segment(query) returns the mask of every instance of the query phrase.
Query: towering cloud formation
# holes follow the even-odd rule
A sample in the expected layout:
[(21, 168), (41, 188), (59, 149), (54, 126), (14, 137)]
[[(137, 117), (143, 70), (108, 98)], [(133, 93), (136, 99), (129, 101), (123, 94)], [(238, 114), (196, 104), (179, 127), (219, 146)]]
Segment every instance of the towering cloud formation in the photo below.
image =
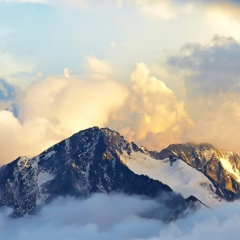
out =
[[(180, 137), (183, 131), (185, 131), (193, 123), (187, 115), (184, 108), (184, 103), (178, 100), (172, 90), (167, 87), (165, 83), (151, 75), (151, 73), (147, 66), (143, 63), (138, 63), (130, 78), (130, 94), (128, 100), (121, 111), (117, 112), (113, 119), (115, 121), (114, 128), (120, 130), (120, 132), (130, 140), (133, 140), (151, 149), (160, 149), (161, 147), (165, 147), (172, 142), (180, 141)], [(111, 127), (111, 122), (109, 124)]]

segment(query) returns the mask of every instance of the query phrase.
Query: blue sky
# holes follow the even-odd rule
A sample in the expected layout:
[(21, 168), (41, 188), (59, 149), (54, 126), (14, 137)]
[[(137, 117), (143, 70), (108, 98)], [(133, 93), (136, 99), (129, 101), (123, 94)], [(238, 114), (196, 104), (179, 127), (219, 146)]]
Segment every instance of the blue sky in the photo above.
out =
[[(240, 44), (240, 4), (236, 1), (197, 1), (155, 0), (77, 1), (53, 0), (35, 1), (1, 0), (0, 5), (0, 92), (4, 93), (0, 97), (0, 149), (2, 162), (7, 162), (21, 155), (33, 156), (51, 145), (82, 129), (96, 125), (102, 127), (107, 126), (119, 131), (129, 140), (133, 140), (151, 149), (159, 150), (171, 143), (191, 141), (200, 142), (209, 142), (219, 147), (239, 152), (239, 137), (234, 133), (239, 130), (240, 110), (239, 106), (240, 98), (238, 93), (240, 84), (239, 58)], [(8, 143), (14, 143), (16, 151), (10, 151)], [(9, 88), (16, 96), (6, 97)]]
[[(195, 5), (189, 1), (179, 4), (167, 1), (122, 1), (121, 5), (116, 1), (103, 1), (99, 3), (95, 1), (86, 1), (86, 3), (55, 1), (43, 3), (25, 2), (1, 2), (0, 8), (1, 44), (1, 51), (8, 56), (15, 65), (21, 65), (10, 68), (8, 72), (13, 74), (22, 73), (21, 69), (26, 72), (34, 74), (41, 72), (46, 75), (53, 74), (60, 74), (65, 67), (69, 68), (76, 74), (83, 72), (85, 58), (92, 55), (100, 59), (108, 59), (117, 65), (124, 65), (124, 71), (129, 70), (137, 62), (142, 61), (153, 64), (163, 51), (170, 51), (177, 50), (187, 42), (195, 42), (206, 43), (211, 40), (214, 34), (237, 35), (239, 31), (235, 33), (231, 28), (232, 20), (225, 28), (211, 20), (211, 15), (214, 10), (207, 10), (203, 4)], [(223, 12), (219, 18), (224, 18)], [(12, 78), (5, 74), (5, 78)], [(127, 61), (129, 65), (123, 63)], [(118, 59), (122, 60), (119, 64)]]

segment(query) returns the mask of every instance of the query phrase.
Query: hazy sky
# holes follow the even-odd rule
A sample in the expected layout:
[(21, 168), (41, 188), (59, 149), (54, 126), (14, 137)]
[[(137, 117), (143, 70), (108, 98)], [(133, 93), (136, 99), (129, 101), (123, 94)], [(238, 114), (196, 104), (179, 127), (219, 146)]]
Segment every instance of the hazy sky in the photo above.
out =
[(107, 126), (118, 131), (128, 139), (152, 149), (158, 150), (172, 143), (191, 141), (200, 142), (209, 142), (219, 147), (240, 152), (240, 94), (240, 1), (209, 0), (197, 1), (175, 0), (69, 0), (0, 0), (0, 164), (8, 162), (20, 155), (34, 156), (46, 148), (80, 130), (97, 125), (101, 127)]

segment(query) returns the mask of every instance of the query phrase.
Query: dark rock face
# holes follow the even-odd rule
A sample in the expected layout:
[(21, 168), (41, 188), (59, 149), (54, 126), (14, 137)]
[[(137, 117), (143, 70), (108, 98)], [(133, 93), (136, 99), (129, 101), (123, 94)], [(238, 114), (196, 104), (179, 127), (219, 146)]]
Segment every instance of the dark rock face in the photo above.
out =
[[(219, 150), (209, 144), (192, 144), (173, 144), (159, 152), (149, 152), (154, 158), (159, 159), (163, 159), (169, 157), (176, 157), (184, 161), (191, 166), (202, 172), (212, 181), (214, 185), (217, 189), (217, 194), (225, 199), (230, 201), (240, 197), (240, 184), (239, 180), (237, 176), (240, 171), (240, 157), (235, 153), (228, 151)], [(229, 173), (229, 170), (223, 162), (229, 163), (230, 167), (233, 171)], [(233, 174), (234, 171), (236, 174)]]
[(155, 197), (163, 195), (170, 194), (172, 198), (165, 201), (166, 205), (171, 209), (171, 216), (176, 216), (187, 208), (188, 204), (181, 195), (176, 194), (166, 185), (142, 175), (136, 175), (121, 162), (119, 156), (123, 150), (129, 153), (135, 149), (118, 133), (106, 128), (102, 129), (95, 127), (80, 132), (65, 140), (55, 145), (34, 158), (20, 157), (11, 163), (0, 168), (0, 205), (5, 206), (14, 207), (14, 216), (20, 216), (28, 214), (33, 214), (46, 203), (58, 196), (64, 196), (68, 195), (75, 196), (87, 197), (96, 192), (108, 193), (113, 192), (123, 192), (129, 194), (133, 194), (144, 195), (150, 197)]

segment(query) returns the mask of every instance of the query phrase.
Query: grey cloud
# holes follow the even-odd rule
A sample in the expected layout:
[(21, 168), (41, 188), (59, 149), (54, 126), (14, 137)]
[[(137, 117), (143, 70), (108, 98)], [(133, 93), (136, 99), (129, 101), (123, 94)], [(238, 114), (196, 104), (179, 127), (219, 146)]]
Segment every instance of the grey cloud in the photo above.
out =
[(193, 71), (192, 76), (186, 80), (186, 85), (187, 91), (189, 87), (191, 87), (191, 91), (194, 95), (197, 94), (212, 94), (224, 92), (228, 92), (239, 93), (240, 88), (240, 44), (233, 39), (229, 37), (230, 38), (216, 36), (212, 42), (210, 46), (204, 46), (196, 44), (187, 44), (182, 50), (181, 55), (177, 56), (170, 57), (167, 63), (174, 67), (187, 69)]

